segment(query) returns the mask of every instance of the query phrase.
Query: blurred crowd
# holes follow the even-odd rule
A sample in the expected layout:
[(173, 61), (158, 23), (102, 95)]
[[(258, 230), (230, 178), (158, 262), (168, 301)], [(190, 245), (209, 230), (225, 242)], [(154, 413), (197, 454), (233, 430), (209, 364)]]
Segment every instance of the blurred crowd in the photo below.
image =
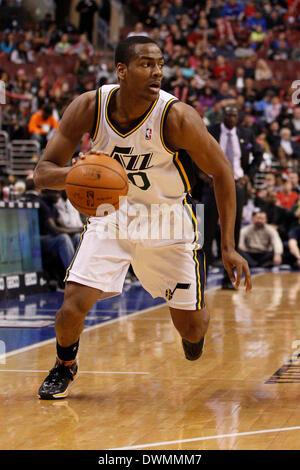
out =
[[(206, 0), (153, 0), (146, 2), (139, 0), (123, 0), (127, 15), (133, 23), (125, 25), (120, 34), (120, 39), (132, 35), (146, 35), (155, 40), (161, 48), (165, 59), (163, 88), (196, 109), (209, 129), (224, 123), (224, 110), (230, 105), (237, 110), (238, 119), (235, 125), (237, 129), (245, 129), (260, 149), (260, 158), (256, 160), (255, 171), (242, 177), (246, 196), (242, 206), (240, 241), (239, 248), (252, 266), (288, 266), (300, 267), (300, 185), (299, 180), (300, 164), (300, 106), (292, 84), (300, 70), (300, 0)], [(2, 129), (7, 132), (11, 140), (28, 138), (37, 140), (43, 148), (57, 127), (66, 107), (77, 95), (107, 83), (116, 83), (112, 50), (104, 50), (93, 43), (89, 28), (80, 23), (76, 27), (67, 20), (59, 26), (50, 15), (46, 14), (44, 20), (27, 29), (17, 21), (2, 28), (0, 44), (0, 79), (5, 82), (7, 93), (7, 105), (2, 107)], [(199, 171), (194, 192), (195, 200), (202, 200), (207, 177)], [(92, 4), (90, 15), (102, 14), (104, 22), (109, 20), (109, 2), (104, 2), (105, 9), (97, 13)], [(220, 256), (217, 234), (210, 266), (217, 264)], [(84, 137), (77, 151), (89, 149), (89, 135)], [(61, 64), (61, 71), (68, 64), (66, 74), (53, 72), (51, 64)], [(11, 186), (21, 182), (9, 180), (3, 175), (2, 186)]]

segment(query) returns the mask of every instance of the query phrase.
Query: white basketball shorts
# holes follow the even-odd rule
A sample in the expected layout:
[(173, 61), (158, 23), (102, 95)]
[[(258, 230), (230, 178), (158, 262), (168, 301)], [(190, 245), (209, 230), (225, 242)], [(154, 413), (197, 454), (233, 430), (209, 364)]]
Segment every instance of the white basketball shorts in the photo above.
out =
[[(90, 217), (85, 227), (73, 259), (67, 271), (65, 281), (78, 283), (109, 293), (118, 294), (122, 292), (125, 279), (130, 264), (143, 287), (155, 298), (160, 297), (164, 298), (169, 306), (177, 309), (190, 310), (199, 310), (205, 308), (204, 294), (205, 280), (205, 259), (203, 250), (195, 243), (195, 234), (193, 240), (180, 239), (165, 240), (141, 239), (126, 237), (120, 237), (119, 227), (113, 233), (118, 236), (107, 235), (107, 225), (116, 229), (116, 225), (112, 222), (108, 224), (107, 217)], [(195, 218), (191, 216), (188, 223), (193, 224)], [(189, 215), (189, 208), (185, 213)]]

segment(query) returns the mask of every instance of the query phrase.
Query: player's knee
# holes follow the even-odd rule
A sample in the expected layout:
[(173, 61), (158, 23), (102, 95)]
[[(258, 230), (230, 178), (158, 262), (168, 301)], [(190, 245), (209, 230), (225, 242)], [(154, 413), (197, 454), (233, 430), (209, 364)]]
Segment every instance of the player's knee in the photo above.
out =
[(80, 321), (85, 318), (86, 314), (88, 313), (88, 309), (86, 307), (84, 302), (79, 299), (65, 299), (60, 309), (57, 313), (57, 317), (62, 317), (66, 319), (72, 319), (72, 321), (77, 322), (75, 321)]

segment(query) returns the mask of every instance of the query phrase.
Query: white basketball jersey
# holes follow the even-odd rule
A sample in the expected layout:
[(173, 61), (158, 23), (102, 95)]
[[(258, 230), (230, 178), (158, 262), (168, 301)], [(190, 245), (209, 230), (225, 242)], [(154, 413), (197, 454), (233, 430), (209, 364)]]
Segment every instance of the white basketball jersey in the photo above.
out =
[(127, 130), (121, 129), (110, 117), (110, 102), (113, 95), (117, 92), (119, 85), (105, 85), (97, 89), (96, 96), (96, 104), (94, 128), (91, 136), (94, 149), (108, 154), (122, 165), (126, 171), (130, 182), (128, 196), (128, 202), (134, 204), (138, 203), (146, 205), (150, 204), (175, 203), (182, 201), (186, 193), (190, 191), (193, 172), (193, 165), (188, 153), (171, 149), (164, 136), (164, 129), (167, 115), (172, 105), (178, 101), (176, 97), (166, 92), (161, 90), (158, 98), (140, 118)]

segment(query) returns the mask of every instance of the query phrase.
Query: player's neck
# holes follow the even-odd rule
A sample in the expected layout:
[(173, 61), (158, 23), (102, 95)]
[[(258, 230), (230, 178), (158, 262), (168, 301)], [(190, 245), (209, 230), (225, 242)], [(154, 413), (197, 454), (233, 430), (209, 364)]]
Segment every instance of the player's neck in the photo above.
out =
[(115, 113), (121, 118), (128, 121), (128, 122), (133, 121), (137, 119), (144, 114), (151, 105), (152, 101), (143, 100), (139, 99), (139, 100), (135, 97), (126, 92), (128, 91), (119, 89), (115, 96), (115, 100), (113, 104), (113, 108)]

